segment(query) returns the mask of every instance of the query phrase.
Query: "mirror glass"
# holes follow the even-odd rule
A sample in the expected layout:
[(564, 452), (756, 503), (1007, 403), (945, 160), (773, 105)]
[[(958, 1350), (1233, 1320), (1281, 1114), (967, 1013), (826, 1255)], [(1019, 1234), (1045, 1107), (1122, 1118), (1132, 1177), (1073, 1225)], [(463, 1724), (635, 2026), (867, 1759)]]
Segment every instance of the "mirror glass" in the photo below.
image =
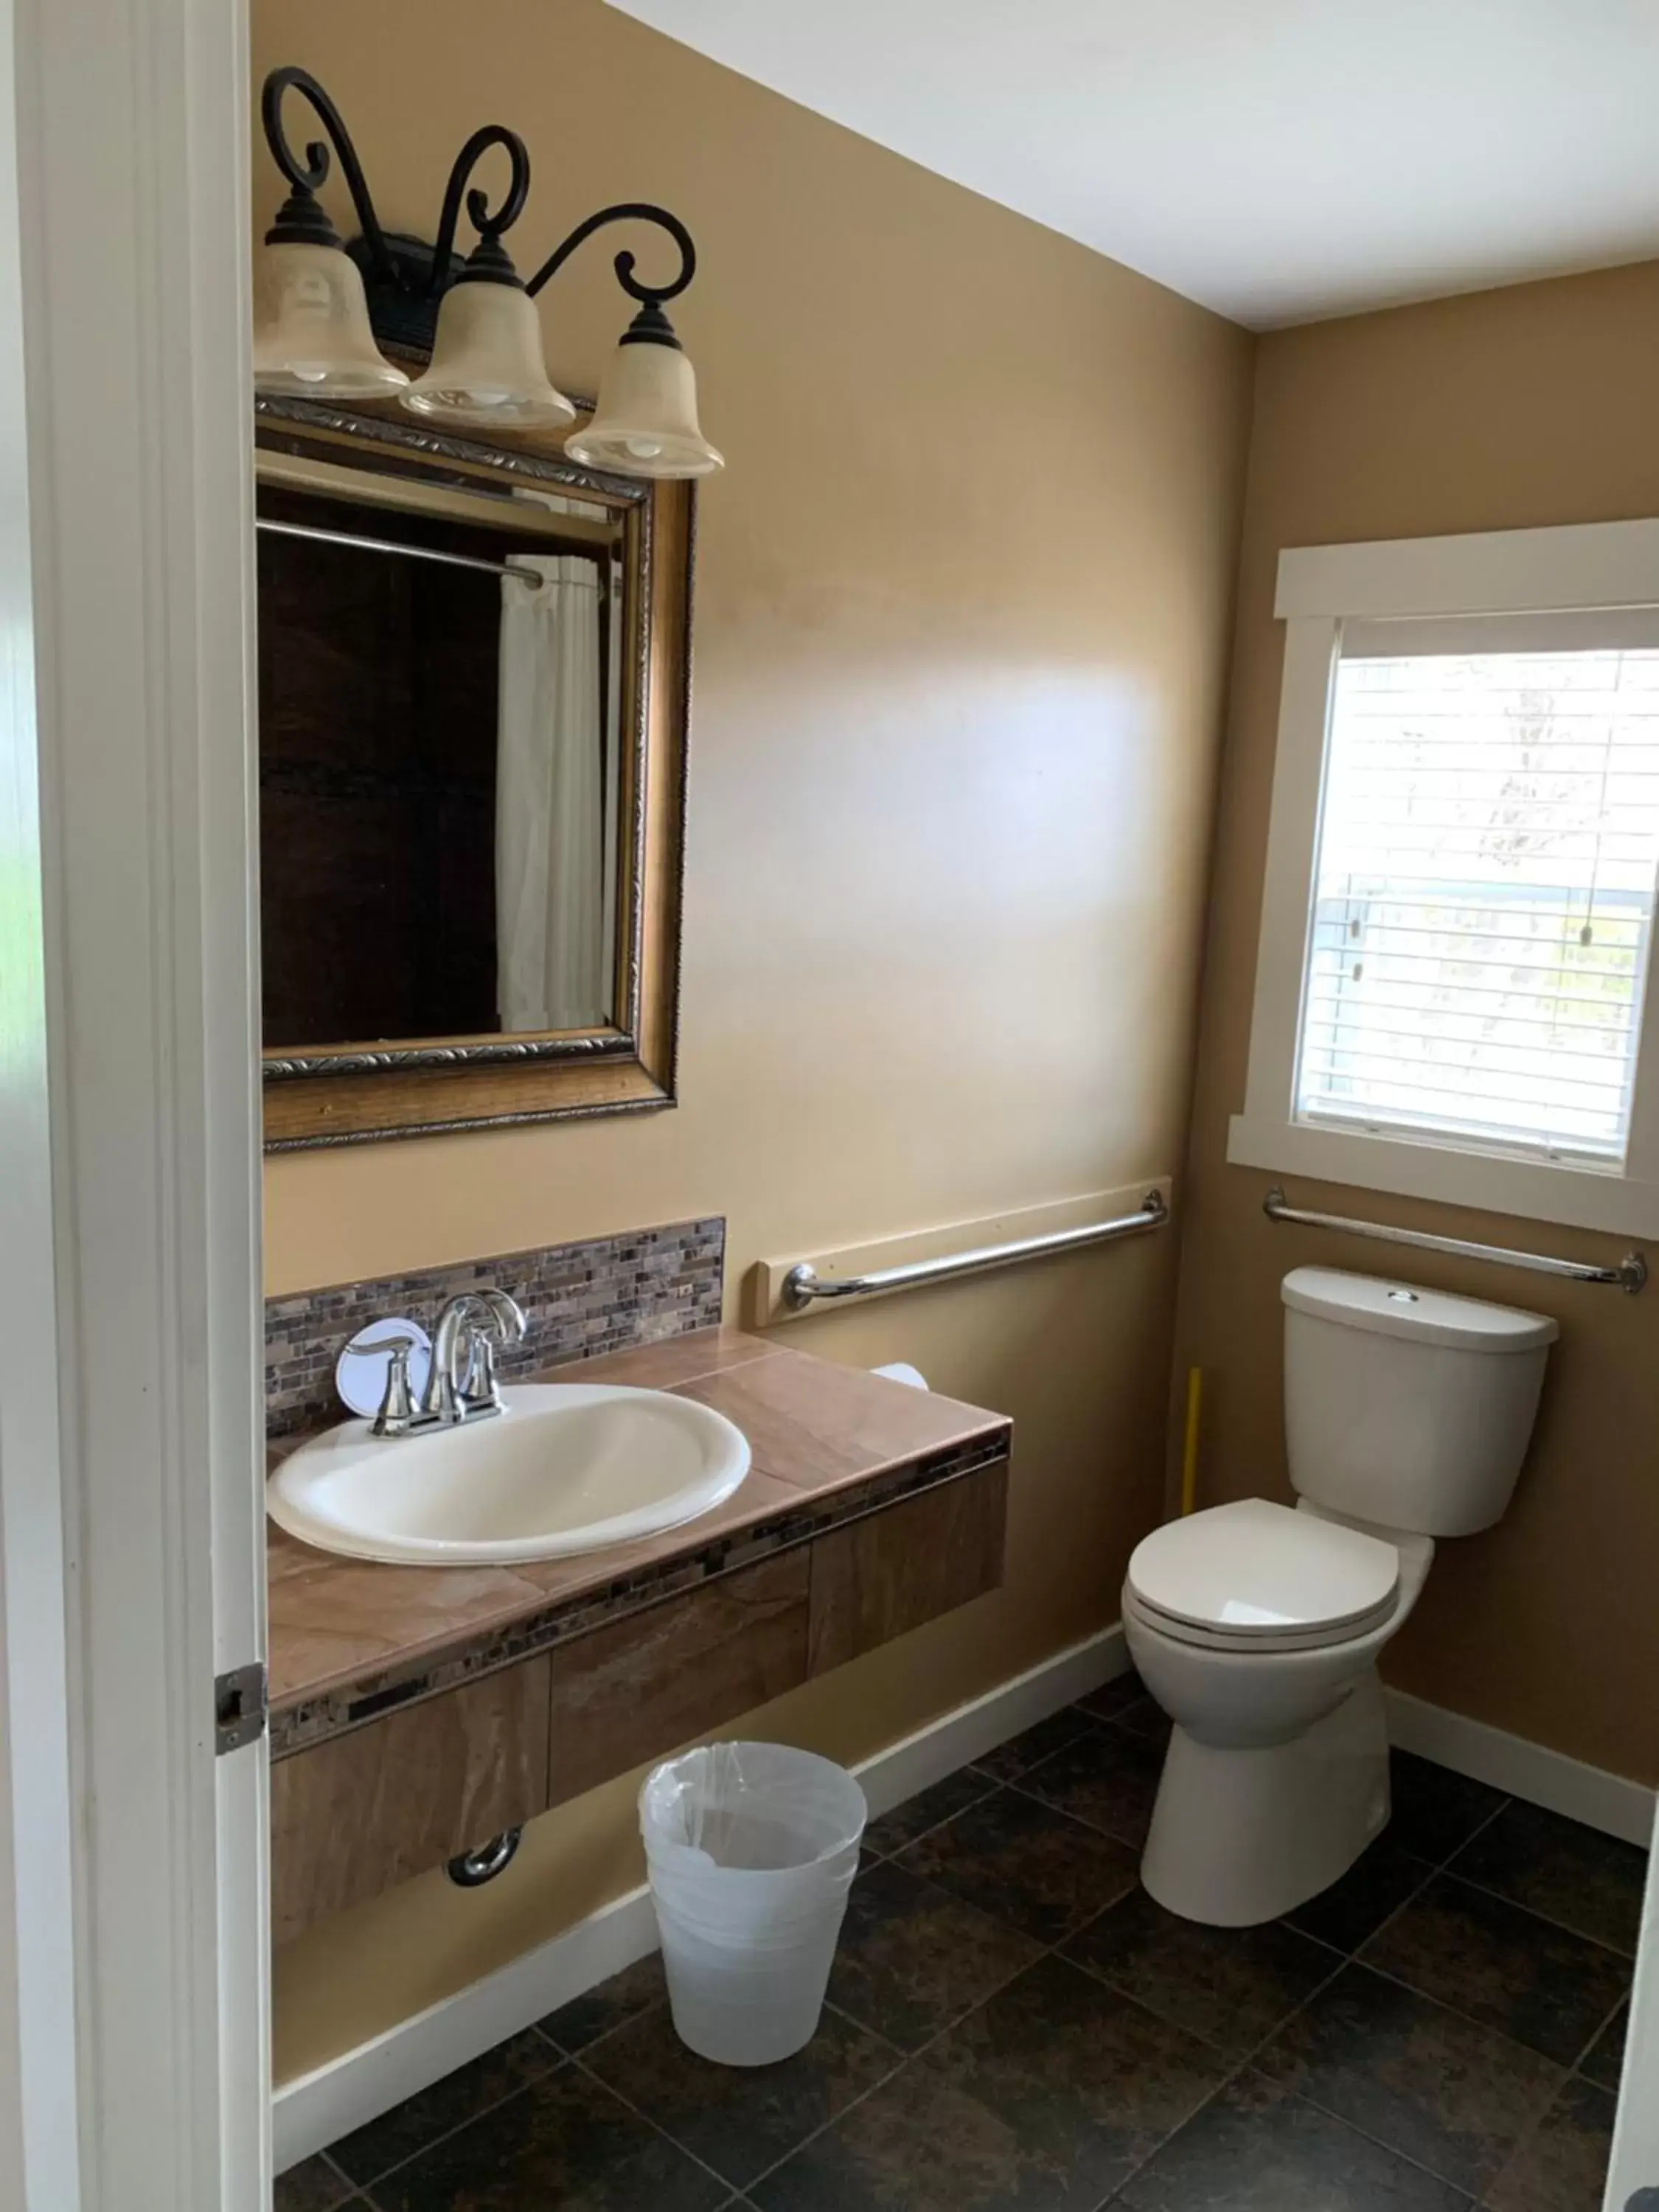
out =
[(422, 1048), (605, 1030), (620, 1021), (618, 971), (627, 899), (629, 784), (639, 507), (623, 493), (484, 476), (437, 453), (383, 451), (262, 423), (257, 453), (260, 843), (264, 1049), (311, 1066), (331, 1054), (386, 1049), (419, 1061)]

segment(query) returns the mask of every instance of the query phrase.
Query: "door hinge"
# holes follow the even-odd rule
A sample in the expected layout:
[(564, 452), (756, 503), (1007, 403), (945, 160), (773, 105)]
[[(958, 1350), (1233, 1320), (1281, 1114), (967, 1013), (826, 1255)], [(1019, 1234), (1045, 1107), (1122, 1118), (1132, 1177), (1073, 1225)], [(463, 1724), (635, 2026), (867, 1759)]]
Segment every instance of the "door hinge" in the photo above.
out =
[(220, 1675), (216, 1679), (216, 1754), (223, 1755), (258, 1740), (264, 1733), (267, 1714), (266, 1669), (262, 1662), (254, 1662)]

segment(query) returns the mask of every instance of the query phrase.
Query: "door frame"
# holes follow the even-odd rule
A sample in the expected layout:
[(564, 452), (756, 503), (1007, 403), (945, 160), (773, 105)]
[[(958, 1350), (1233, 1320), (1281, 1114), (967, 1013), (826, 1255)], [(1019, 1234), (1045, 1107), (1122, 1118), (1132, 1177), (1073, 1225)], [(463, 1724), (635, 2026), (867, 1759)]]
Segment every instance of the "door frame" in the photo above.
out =
[(0, 1325), (0, 2197), (30, 2212), (260, 2212), (270, 2201), (263, 1744), (216, 1757), (215, 1675), (264, 1656), (257, 984), (254, 903), (246, 0), (0, 0), (0, 1224), (7, 1255)]
[(1606, 2212), (1626, 2212), (1627, 2207), (1644, 2212), (1659, 2204), (1659, 2097), (1653, 2093), (1659, 2087), (1659, 1818), (1656, 1814), (1642, 1927), (1638, 1941), (1620, 2094), (1604, 2205)]

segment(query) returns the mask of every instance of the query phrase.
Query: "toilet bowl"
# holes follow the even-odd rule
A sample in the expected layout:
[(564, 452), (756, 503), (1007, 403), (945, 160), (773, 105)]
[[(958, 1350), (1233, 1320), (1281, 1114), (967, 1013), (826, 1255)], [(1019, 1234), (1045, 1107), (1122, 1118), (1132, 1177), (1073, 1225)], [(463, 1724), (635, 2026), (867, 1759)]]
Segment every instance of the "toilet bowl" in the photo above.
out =
[(1432, 1539), (1352, 1532), (1389, 1556), (1375, 1570), (1388, 1583), (1386, 1600), (1358, 1626), (1342, 1615), (1340, 1601), (1319, 1597), (1316, 1574), (1297, 1540), (1304, 1528), (1334, 1525), (1305, 1502), (1295, 1509), (1253, 1499), (1191, 1516), (1158, 1534), (1206, 1540), (1237, 1556), (1241, 1537), (1264, 1559), (1273, 1552), (1301, 1565), (1309, 1586), (1297, 1622), (1243, 1639), (1162, 1613), (1126, 1580), (1121, 1611), (1130, 1655), (1148, 1690), (1175, 1725), (1141, 1869), (1147, 1891), (1170, 1911), (1215, 1925), (1246, 1925), (1276, 1917), (1336, 1881), (1386, 1823), (1389, 1814), (1387, 1742), (1376, 1662), (1382, 1648), (1411, 1613), (1433, 1558)]
[(1247, 1925), (1278, 1917), (1338, 1881), (1389, 1818), (1388, 1750), (1377, 1656), (1413, 1609), (1434, 1559), (1436, 1538), (1488, 1528), (1508, 1506), (1529, 1437), (1555, 1323), (1547, 1318), (1330, 1270), (1299, 1269), (1285, 1281), (1287, 1452), (1297, 1507), (1252, 1498), (1200, 1511), (1153, 1532), (1133, 1554), (1121, 1599), (1130, 1656), (1173, 1728), (1141, 1869), (1147, 1892), (1173, 1912), (1213, 1925)]

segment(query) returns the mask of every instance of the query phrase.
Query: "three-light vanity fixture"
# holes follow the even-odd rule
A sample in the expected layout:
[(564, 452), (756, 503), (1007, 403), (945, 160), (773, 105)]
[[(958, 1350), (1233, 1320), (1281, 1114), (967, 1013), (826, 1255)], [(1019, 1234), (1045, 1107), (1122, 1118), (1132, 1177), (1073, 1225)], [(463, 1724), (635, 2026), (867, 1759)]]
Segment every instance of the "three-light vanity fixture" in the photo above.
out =
[[(646, 478), (703, 477), (724, 465), (698, 427), (694, 373), (663, 307), (689, 287), (696, 267), (694, 243), (684, 224), (665, 208), (638, 202), (607, 206), (576, 226), (527, 281), (521, 279), (501, 240), (523, 210), (529, 187), (529, 156), (520, 137), (499, 124), (475, 131), (457, 155), (445, 191), (434, 244), (383, 231), (353, 141), (332, 99), (305, 70), (292, 65), (272, 70), (263, 86), (262, 116), (268, 144), (291, 190), (269, 233), (258, 281), (253, 377), (261, 392), (342, 399), (394, 396), (422, 416), (463, 425), (555, 428), (575, 423), (578, 410), (548, 379), (534, 298), (576, 249), (599, 229), (621, 221), (644, 221), (664, 229), (679, 247), (680, 269), (667, 284), (643, 283), (627, 250), (614, 260), (619, 283), (639, 308), (606, 370), (592, 418), (566, 441), (566, 452), (580, 463)], [(310, 102), (331, 142), (356, 210), (360, 234), (344, 246), (316, 195), (331, 171), (329, 144), (312, 141), (301, 163), (282, 131), (282, 101), (291, 88)], [(497, 209), (468, 179), (483, 155), (498, 146), (508, 155), (511, 179)], [(381, 343), (427, 354), (428, 366), (413, 380), (380, 352)], [(453, 250), (463, 194), (478, 242), (464, 261)]]

